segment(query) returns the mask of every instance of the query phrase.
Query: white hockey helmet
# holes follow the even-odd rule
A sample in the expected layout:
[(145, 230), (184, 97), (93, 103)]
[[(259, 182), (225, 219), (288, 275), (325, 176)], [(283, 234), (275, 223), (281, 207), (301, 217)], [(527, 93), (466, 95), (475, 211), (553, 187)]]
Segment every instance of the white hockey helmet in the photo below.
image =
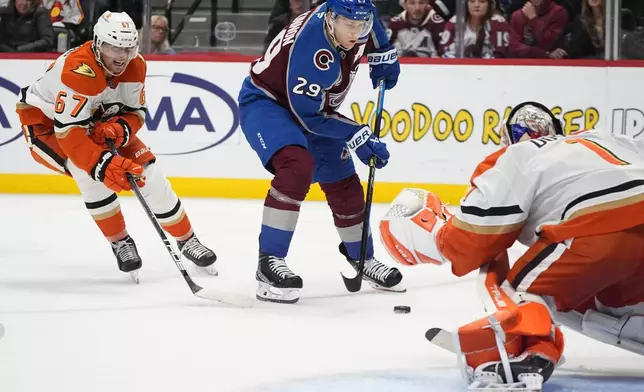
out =
[[(138, 55), (138, 32), (133, 21), (127, 13), (106, 11), (100, 17), (94, 27), (93, 34), (93, 49), (97, 62), (109, 72), (115, 76), (118, 76), (109, 71), (101, 59), (101, 48), (105, 43), (114, 48), (127, 49), (127, 63)], [(125, 70), (124, 66), (121, 73)]]

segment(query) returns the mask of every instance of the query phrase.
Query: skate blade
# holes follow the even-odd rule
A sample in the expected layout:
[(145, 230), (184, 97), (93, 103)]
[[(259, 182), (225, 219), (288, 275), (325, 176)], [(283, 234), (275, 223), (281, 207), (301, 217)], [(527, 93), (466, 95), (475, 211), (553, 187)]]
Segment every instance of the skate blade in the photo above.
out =
[(130, 277), (130, 278), (134, 283), (139, 284), (139, 275), (138, 270), (133, 270), (128, 273)]
[(256, 298), (261, 301), (268, 302), (288, 304), (293, 304), (299, 301), (299, 289), (295, 288), (287, 289), (289, 288), (277, 288), (263, 282), (258, 282), (258, 288), (256, 292)]
[(194, 292), (195, 296), (206, 299), (218, 301), (227, 304), (239, 307), (246, 308), (252, 307), (255, 301), (249, 296), (243, 294), (223, 291), (213, 288), (203, 288), (195, 293)]
[(373, 282), (367, 280), (367, 281), (373, 289), (380, 291), (386, 292), (399, 293), (403, 293), (407, 292), (407, 289), (402, 286), (401, 283), (392, 287), (385, 287)]
[(492, 381), (476, 380), (469, 386), (468, 391), (485, 391), (489, 392), (493, 391), (498, 392), (542, 392), (543, 377), (531, 377), (530, 375), (524, 374), (525, 378), (521, 381), (514, 383), (503, 384)]
[(203, 274), (214, 276), (218, 276), (218, 272), (215, 268), (213, 263), (212, 265), (205, 267), (196, 266), (196, 269), (202, 273)]

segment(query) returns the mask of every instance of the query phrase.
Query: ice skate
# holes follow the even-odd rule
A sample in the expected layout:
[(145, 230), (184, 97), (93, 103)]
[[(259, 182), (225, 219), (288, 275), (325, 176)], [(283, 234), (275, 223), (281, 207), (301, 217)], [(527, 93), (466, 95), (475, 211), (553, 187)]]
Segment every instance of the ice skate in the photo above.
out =
[(256, 274), (256, 278), (258, 282), (258, 288), (256, 292), (256, 298), (262, 301), (281, 303), (296, 303), (299, 299), (299, 290), (304, 286), (301, 277), (292, 272), (288, 267), (284, 259), (260, 252), (259, 257), (258, 268)]
[(214, 266), (215, 261), (217, 260), (217, 256), (212, 250), (201, 244), (197, 237), (193, 234), (187, 241), (177, 241), (178, 247), (183, 256), (208, 273), (217, 277), (218, 273)]
[(118, 268), (122, 271), (128, 273), (133, 281), (138, 284), (139, 280), (138, 271), (142, 265), (142, 261), (138, 253), (134, 240), (129, 235), (120, 241), (111, 242), (112, 250), (117, 259)]
[[(406, 291), (401, 282), (403, 277), (401, 272), (397, 268), (387, 266), (374, 258), (365, 260), (363, 272), (363, 280), (369, 283), (374, 289), (384, 291), (404, 293)], [(358, 272), (359, 265), (359, 261), (353, 260), (350, 257), (344, 243), (342, 243), (338, 246), (340, 251), (355, 270)]]
[(501, 361), (497, 361), (485, 363), (479, 366), (474, 371), (470, 366), (467, 370), (473, 382), (468, 390), (485, 390), (490, 391), (494, 390), (536, 392), (542, 390), (543, 383), (549, 379), (556, 367), (553, 362), (537, 354), (526, 352), (517, 357), (509, 359), (509, 364), (511, 377), (506, 377), (505, 367)]

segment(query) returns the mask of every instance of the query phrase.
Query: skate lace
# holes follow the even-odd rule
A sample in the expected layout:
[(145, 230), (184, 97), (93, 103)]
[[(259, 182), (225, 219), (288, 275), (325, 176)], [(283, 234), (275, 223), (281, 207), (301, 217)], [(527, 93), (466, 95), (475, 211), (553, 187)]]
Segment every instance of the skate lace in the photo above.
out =
[(389, 275), (393, 269), (375, 259), (366, 260), (364, 268), (364, 274), (370, 277), (375, 280), (379, 281), (384, 282)]
[(184, 244), (182, 251), (187, 253), (193, 257), (199, 259), (210, 252), (210, 250), (201, 244), (196, 237), (193, 237)]
[(274, 257), (270, 256), (269, 259), (269, 267), (271, 271), (283, 278), (287, 278), (291, 277), (296, 276), (288, 267), (284, 259), (282, 258)]
[(124, 262), (132, 260), (136, 258), (136, 249), (134, 245), (127, 241), (119, 241), (116, 246), (117, 248), (116, 253), (119, 259)]

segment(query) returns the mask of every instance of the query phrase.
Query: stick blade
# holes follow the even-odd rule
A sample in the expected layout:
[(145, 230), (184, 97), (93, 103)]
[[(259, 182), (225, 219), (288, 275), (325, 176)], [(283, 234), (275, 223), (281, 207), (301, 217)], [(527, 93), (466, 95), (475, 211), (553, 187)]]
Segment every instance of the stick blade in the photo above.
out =
[(455, 354), (455, 351), (453, 337), (452, 333), (441, 328), (430, 328), (425, 335), (426, 339), (437, 346), (442, 348)]
[(195, 292), (195, 296), (208, 300), (212, 300), (235, 306), (245, 308), (249, 308), (253, 306), (254, 300), (249, 296), (243, 294), (223, 291), (213, 288), (202, 288)]
[(362, 279), (359, 273), (355, 278), (349, 278), (345, 277), (342, 273), (342, 276), (345, 286), (349, 292), (356, 292), (360, 291), (362, 283)]

